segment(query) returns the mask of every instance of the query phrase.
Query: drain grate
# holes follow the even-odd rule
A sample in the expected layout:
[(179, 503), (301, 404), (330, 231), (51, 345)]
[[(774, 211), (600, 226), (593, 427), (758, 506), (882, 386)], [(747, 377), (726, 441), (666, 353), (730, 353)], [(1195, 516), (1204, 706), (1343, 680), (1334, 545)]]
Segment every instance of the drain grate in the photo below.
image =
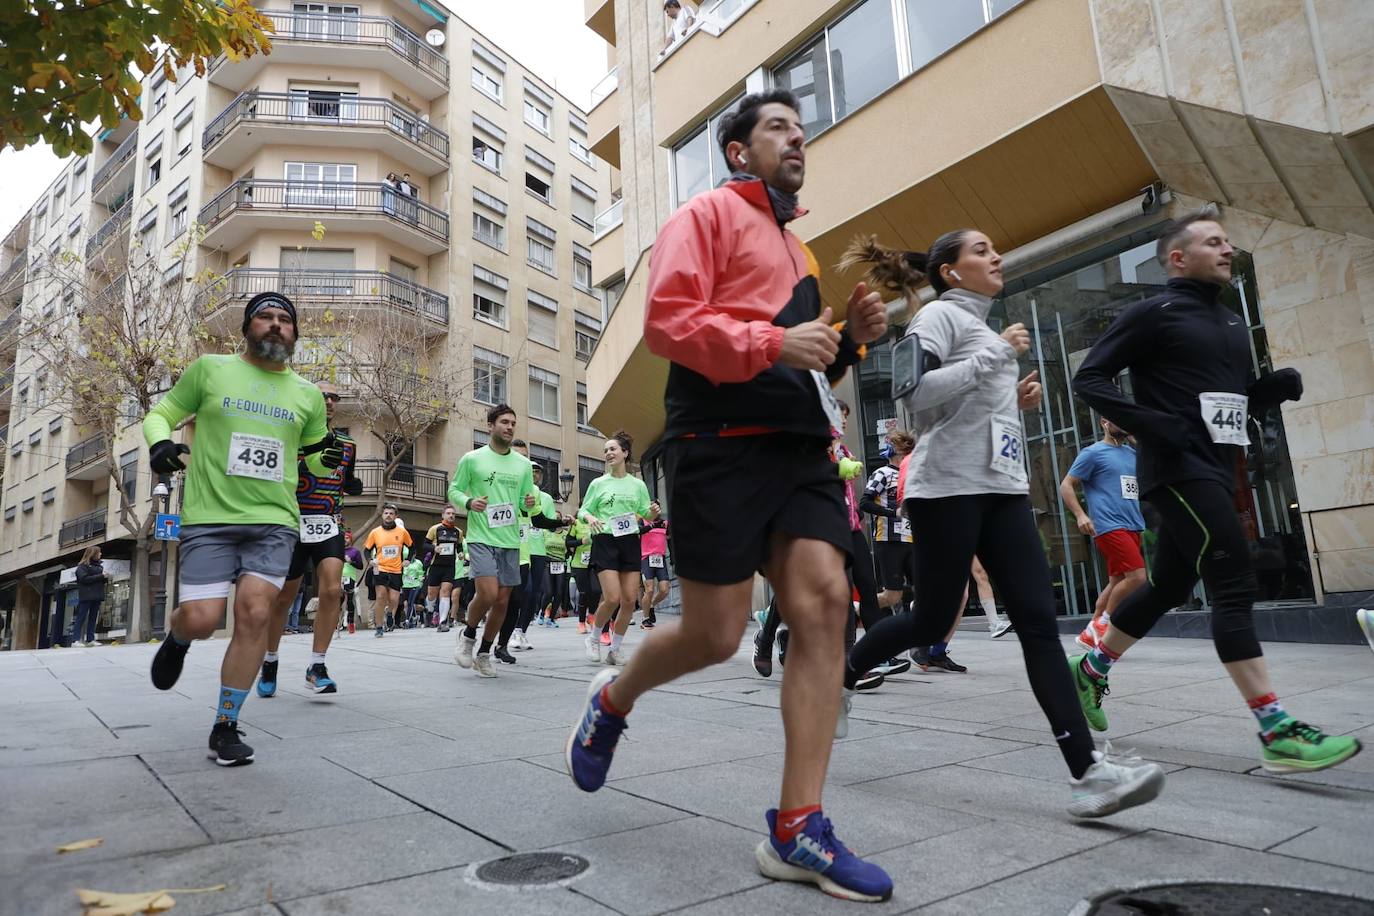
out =
[(1126, 891), (1113, 891), (1096, 898), (1084, 912), (1084, 916), (1288, 916), (1295, 913), (1304, 916), (1367, 916), (1374, 911), (1374, 901), (1321, 891), (1287, 887), (1213, 882), (1198, 882), (1144, 887)]
[(476, 869), (475, 877), (480, 881), (500, 885), (530, 885), (555, 884), (577, 876), (590, 868), (588, 860), (575, 855), (553, 852), (538, 852), (511, 855), (484, 863)]

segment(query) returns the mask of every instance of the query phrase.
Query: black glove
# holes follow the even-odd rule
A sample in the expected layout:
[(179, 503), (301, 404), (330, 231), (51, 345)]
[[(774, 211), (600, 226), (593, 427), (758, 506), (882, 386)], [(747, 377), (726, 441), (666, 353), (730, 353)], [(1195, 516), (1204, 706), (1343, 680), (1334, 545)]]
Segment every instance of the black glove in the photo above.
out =
[(321, 452), (320, 459), (324, 467), (332, 470), (338, 468), (344, 461), (344, 450), (342, 444), (331, 431), (322, 442), (324, 446)]
[(1277, 369), (1271, 376), (1271, 382), (1280, 401), (1297, 401), (1301, 399), (1303, 392), (1303, 385), (1300, 372), (1292, 368)]
[(150, 466), (153, 472), (160, 474), (170, 474), (187, 469), (185, 465), (179, 456), (183, 454), (189, 454), (191, 450), (188, 445), (175, 443), (170, 440), (162, 440), (151, 445), (149, 450), (150, 458)]
[(364, 490), (363, 482), (359, 479), (355, 477), (349, 476), (346, 480), (343, 486), (343, 491), (345, 495), (352, 496), (361, 496)]

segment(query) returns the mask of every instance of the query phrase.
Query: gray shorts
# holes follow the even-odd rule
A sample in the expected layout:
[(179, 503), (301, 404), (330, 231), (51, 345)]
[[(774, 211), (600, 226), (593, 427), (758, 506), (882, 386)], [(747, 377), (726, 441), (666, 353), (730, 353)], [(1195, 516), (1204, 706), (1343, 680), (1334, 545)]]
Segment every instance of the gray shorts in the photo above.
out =
[(252, 573), (262, 578), (278, 582), (287, 576), (298, 538), (296, 529), (279, 525), (226, 525), (206, 524), (183, 527), (180, 532), (179, 547), (179, 582), (183, 592), (189, 587), (208, 586), (235, 581), (242, 573)]
[(469, 541), (467, 547), (469, 559), (469, 576), (475, 580), (484, 577), (496, 577), (501, 587), (514, 587), (521, 584), (520, 552), (518, 548), (501, 548)]

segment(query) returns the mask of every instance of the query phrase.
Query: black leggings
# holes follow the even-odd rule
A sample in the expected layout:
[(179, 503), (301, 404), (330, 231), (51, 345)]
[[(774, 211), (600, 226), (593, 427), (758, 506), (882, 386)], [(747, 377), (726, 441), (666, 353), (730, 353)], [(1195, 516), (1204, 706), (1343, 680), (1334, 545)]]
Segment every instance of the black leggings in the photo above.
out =
[[(852, 582), (860, 597), (859, 616), (863, 621), (866, 632), (876, 626), (879, 621), (890, 614), (888, 610), (880, 608), (877, 603), (876, 582), (873, 560), (866, 536), (862, 531), (854, 531), (853, 536), (853, 553), (848, 571)], [(764, 633), (763, 641), (768, 647), (772, 646), (781, 620), (776, 598), (773, 598), (766, 612), (762, 629)], [(855, 615), (851, 612), (847, 619), (845, 644), (846, 652), (854, 646), (856, 634)]]
[(572, 570), (573, 578), (578, 588), (578, 604), (577, 611), (579, 622), (585, 623), (589, 615), (594, 616), (596, 607), (599, 603), (601, 594), (599, 581), (589, 568), (582, 568)]
[(1217, 654), (1224, 664), (1263, 656), (1254, 628), (1252, 610), (1257, 584), (1251, 567), (1249, 548), (1228, 490), (1217, 482), (1197, 480), (1152, 490), (1149, 501), (1162, 517), (1149, 582), (1129, 595), (1112, 615), (1111, 623), (1124, 633), (1137, 639), (1143, 638), (1165, 612), (1186, 602), (1199, 577), (1204, 582), (1212, 602), (1212, 633)]
[(851, 651), (848, 679), (907, 649), (941, 641), (957, 618), (973, 558), (977, 554), (998, 592), (1005, 596), (1007, 614), (1017, 631), (1031, 687), (1073, 776), (1078, 779), (1093, 763), (1094, 744), (1086, 724), (1056, 626), (1056, 610), (1050, 573), (1027, 496), (983, 494), (932, 499), (909, 499), (904, 503), (913, 528), (917, 569), (915, 610), (883, 619)]
[(530, 567), (521, 565), (521, 583), (512, 589), (508, 603), (506, 614), (501, 627), (497, 644), (503, 647), (508, 646), (510, 639), (520, 620), (531, 587), (530, 580)]
[(549, 591), (547, 571), (547, 557), (535, 555), (531, 557), (526, 589), (520, 619), (516, 625), (522, 631), (527, 630), (534, 617), (541, 612)]
[(545, 603), (551, 610), (550, 616), (555, 619), (563, 612), (569, 610), (569, 577), (568, 572), (557, 574), (549, 574), (550, 585), (549, 595)]

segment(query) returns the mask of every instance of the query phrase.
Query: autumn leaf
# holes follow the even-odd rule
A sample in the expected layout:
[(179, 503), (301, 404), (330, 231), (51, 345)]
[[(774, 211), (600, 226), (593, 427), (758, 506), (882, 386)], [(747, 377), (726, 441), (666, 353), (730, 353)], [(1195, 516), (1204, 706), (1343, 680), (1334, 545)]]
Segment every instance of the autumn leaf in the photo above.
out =
[(324, 240), (326, 229), (323, 223), (317, 220), (314, 223), (311, 233), (312, 237), (318, 242)]
[(103, 838), (91, 838), (70, 843), (57, 847), (57, 853), (67, 853), (89, 849), (103, 845)]
[(186, 894), (219, 892), (226, 889), (226, 885), (221, 884), (212, 887), (193, 889), (160, 890), (149, 892), (117, 893), (80, 889), (76, 891), (83, 908), (83, 916), (138, 916), (138, 914), (163, 912), (175, 906), (175, 900), (171, 893)]

